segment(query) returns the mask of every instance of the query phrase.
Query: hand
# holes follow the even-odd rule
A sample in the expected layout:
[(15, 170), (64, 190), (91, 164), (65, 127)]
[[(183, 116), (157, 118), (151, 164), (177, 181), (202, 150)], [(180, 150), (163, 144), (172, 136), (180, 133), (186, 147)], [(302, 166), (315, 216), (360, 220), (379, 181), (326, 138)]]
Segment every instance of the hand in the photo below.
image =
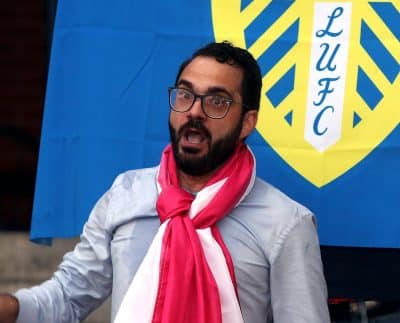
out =
[(10, 294), (0, 294), (0, 323), (15, 323), (18, 315), (19, 309), (19, 305), (18, 301), (15, 297)]

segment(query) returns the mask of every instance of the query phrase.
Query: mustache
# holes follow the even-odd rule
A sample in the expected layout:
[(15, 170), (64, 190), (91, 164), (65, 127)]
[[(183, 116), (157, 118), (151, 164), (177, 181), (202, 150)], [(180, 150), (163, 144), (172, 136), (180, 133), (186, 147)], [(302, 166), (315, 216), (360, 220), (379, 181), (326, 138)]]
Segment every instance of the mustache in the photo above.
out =
[(195, 129), (203, 134), (207, 139), (211, 139), (211, 135), (207, 128), (204, 126), (202, 121), (197, 119), (190, 119), (188, 122), (181, 126), (181, 127), (178, 132), (178, 136), (179, 138), (183, 136), (188, 129)]

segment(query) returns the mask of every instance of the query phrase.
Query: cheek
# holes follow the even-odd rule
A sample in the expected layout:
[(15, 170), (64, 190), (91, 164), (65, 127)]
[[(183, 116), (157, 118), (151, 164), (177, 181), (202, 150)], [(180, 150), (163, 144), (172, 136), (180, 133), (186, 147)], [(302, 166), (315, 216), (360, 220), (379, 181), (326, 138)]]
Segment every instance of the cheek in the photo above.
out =
[(224, 122), (218, 123), (219, 122), (215, 123), (214, 122), (207, 125), (206, 123), (205, 125), (208, 129), (212, 136), (214, 142), (215, 141), (225, 137), (231, 130), (231, 125)]
[(226, 118), (219, 120), (223, 122), (218, 122), (218, 120), (212, 125), (213, 129), (213, 133), (215, 134), (215, 137), (219, 139), (229, 134), (237, 127), (239, 122), (240, 122), (240, 118), (235, 115), (232, 115)]
[(183, 120), (182, 115), (184, 114), (175, 112), (172, 111), (170, 114), (169, 119), (170, 124), (174, 127), (172, 128), (178, 129), (180, 124), (182, 124)]

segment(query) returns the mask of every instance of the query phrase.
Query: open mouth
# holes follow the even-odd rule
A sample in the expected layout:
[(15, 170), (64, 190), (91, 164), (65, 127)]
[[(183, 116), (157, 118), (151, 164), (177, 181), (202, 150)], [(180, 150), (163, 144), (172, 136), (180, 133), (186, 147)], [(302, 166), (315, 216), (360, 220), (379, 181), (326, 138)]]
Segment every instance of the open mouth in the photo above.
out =
[(179, 137), (185, 141), (190, 144), (200, 144), (207, 140), (211, 140), (211, 136), (207, 129), (204, 125), (199, 122), (191, 120), (188, 123), (181, 127), (179, 131)]
[(192, 154), (197, 154), (204, 150), (208, 145), (208, 141), (210, 137), (207, 132), (201, 130), (203, 129), (191, 128), (187, 127), (181, 132), (180, 141), (181, 148), (185, 153)]
[(184, 133), (183, 135), (187, 142), (193, 144), (199, 144), (203, 142), (206, 138), (204, 134), (196, 129), (187, 129)]
[(190, 120), (180, 128), (177, 135), (177, 143), (179, 143), (180, 148), (183, 152), (193, 154), (197, 154), (202, 151), (204, 152), (211, 143), (211, 135), (208, 130), (200, 121), (196, 120)]

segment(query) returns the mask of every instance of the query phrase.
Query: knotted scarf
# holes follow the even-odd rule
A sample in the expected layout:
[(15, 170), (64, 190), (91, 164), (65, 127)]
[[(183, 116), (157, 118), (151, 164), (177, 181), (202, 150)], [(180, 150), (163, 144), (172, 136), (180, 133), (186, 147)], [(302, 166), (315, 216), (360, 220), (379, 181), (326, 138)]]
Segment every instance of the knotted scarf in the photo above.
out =
[(156, 207), (160, 218), (161, 225), (122, 302), (114, 322), (163, 323), (243, 323), (238, 300), (232, 260), (218, 229), (216, 223), (231, 211), (249, 192), (254, 182), (255, 174), (255, 162), (252, 154), (246, 145), (240, 144), (230, 158), (213, 176), (195, 196), (180, 188), (176, 166), (171, 146), (167, 146), (162, 156), (157, 180), (159, 193)]

